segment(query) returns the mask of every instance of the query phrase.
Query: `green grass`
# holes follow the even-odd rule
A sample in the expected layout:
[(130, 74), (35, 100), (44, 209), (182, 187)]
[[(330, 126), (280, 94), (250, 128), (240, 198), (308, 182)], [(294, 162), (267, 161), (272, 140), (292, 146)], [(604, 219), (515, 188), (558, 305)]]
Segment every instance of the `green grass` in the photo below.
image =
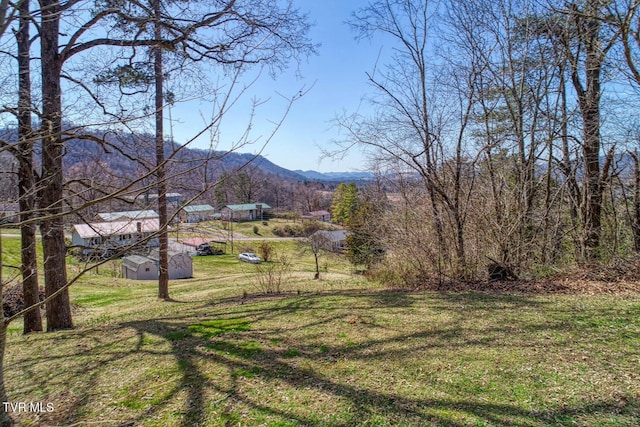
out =
[[(288, 224), (294, 224), (293, 221), (281, 219), (270, 219), (272, 220), (265, 221), (266, 225), (261, 221), (237, 222), (233, 222), (230, 226), (232, 231), (251, 238), (271, 238), (278, 237), (273, 234), (273, 228), (276, 226), (282, 226)], [(208, 222), (200, 223), (198, 228), (205, 230), (221, 230), (228, 231), (229, 223), (220, 221), (212, 221)], [(254, 233), (254, 227), (258, 227), (258, 234)]]
[(253, 278), (255, 266), (238, 262), (233, 255), (195, 258), (195, 278), (171, 282), (172, 303), (157, 300), (156, 284), (115, 279), (107, 268), (83, 278), (71, 290), (76, 328), (69, 331), (21, 336), (17, 322), (9, 334), (5, 375), (9, 400), (51, 402), (55, 409), (52, 413), (14, 415), (22, 425), (253, 426), (524, 426), (635, 426), (640, 416), (640, 296), (495, 295), (476, 293), (388, 292), (351, 274), (348, 264), (332, 258), (320, 281), (312, 280), (310, 255), (299, 253), (293, 242), (276, 242), (296, 261), (284, 295), (259, 295)]

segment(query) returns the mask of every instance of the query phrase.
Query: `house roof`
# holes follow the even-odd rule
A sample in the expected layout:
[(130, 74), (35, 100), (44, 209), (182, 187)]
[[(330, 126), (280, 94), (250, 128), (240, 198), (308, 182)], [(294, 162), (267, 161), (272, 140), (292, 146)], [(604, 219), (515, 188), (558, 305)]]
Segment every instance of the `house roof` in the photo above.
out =
[(127, 221), (105, 222), (86, 224), (77, 224), (73, 226), (74, 229), (79, 236), (84, 239), (101, 236), (108, 236), (130, 234), (134, 234), (138, 232), (138, 224), (140, 224), (142, 233), (157, 232), (159, 229), (159, 220), (156, 218), (152, 219), (145, 219), (138, 221)]
[(137, 210), (133, 211), (111, 212), (99, 213), (96, 216), (97, 219), (108, 222), (116, 221), (126, 219), (144, 219), (157, 218), (160, 216), (153, 210)]
[(308, 213), (308, 215), (313, 216), (323, 216), (330, 215), (330, 212), (329, 212), (325, 210), (321, 210), (317, 211), (313, 211)]
[(193, 205), (185, 206), (184, 205), (183, 210), (188, 213), (192, 213), (209, 211), (213, 211), (215, 210), (212, 206), (207, 204), (202, 204), (204, 205)]
[(262, 209), (269, 209), (271, 208), (268, 204), (264, 203), (250, 203), (246, 204), (239, 204), (227, 205), (223, 207), (230, 209), (232, 211), (244, 211), (255, 210), (257, 209), (257, 205), (260, 205)]

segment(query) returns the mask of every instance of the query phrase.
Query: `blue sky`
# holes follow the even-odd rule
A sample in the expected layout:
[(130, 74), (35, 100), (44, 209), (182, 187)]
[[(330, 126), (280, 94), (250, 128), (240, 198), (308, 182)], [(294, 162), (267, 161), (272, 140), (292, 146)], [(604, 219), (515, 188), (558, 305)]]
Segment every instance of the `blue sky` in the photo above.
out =
[[(268, 100), (258, 111), (251, 130), (251, 137), (256, 143), (237, 151), (257, 153), (274, 127), (273, 122), (282, 116), (286, 103), (278, 93), (290, 96), (302, 90), (309, 90), (306, 94), (294, 103), (284, 123), (262, 152), (265, 157), (276, 164), (291, 170), (350, 171), (366, 169), (366, 162), (357, 150), (339, 160), (321, 159), (322, 149), (332, 150), (336, 148), (331, 141), (340, 138), (340, 130), (331, 123), (337, 115), (363, 109), (362, 99), (368, 89), (365, 72), (372, 70), (380, 47), (366, 41), (356, 42), (354, 34), (345, 22), (349, 19), (352, 11), (366, 4), (366, 0), (351, 1), (337, 0), (300, 0), (297, 4), (300, 9), (309, 13), (310, 21), (315, 23), (310, 34), (313, 41), (321, 44), (316, 55), (299, 65), (301, 77), (296, 77), (295, 70), (290, 70), (275, 80), (265, 73), (243, 96), (243, 100), (223, 119), (218, 147), (222, 149), (246, 129), (252, 99)], [(174, 137), (180, 143), (193, 136), (190, 132), (201, 127), (205, 120), (211, 113), (211, 105), (193, 102), (188, 104), (175, 106), (172, 111)], [(195, 146), (203, 147), (208, 146), (209, 137), (195, 141)]]

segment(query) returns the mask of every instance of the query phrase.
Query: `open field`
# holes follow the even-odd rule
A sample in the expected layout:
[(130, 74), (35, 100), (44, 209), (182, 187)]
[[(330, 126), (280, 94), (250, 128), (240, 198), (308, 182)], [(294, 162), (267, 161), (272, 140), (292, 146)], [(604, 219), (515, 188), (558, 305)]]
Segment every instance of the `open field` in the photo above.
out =
[(491, 294), (479, 292), (390, 292), (357, 276), (344, 261), (330, 259), (320, 280), (314, 282), (311, 256), (299, 252), (294, 242), (276, 242), (279, 252), (290, 254), (294, 266), (281, 295), (259, 294), (255, 266), (238, 262), (233, 255), (194, 258), (195, 278), (171, 282), (172, 303), (157, 301), (155, 283), (126, 281), (116, 277), (108, 266), (86, 276), (71, 290), (77, 328), (67, 331), (22, 337), (19, 322), (10, 329), (5, 375), (11, 401), (51, 403), (52, 412), (13, 414), (22, 425), (251, 426), (395, 426), (399, 425), (488, 426), (635, 426), (640, 418), (640, 295), (561, 295)]

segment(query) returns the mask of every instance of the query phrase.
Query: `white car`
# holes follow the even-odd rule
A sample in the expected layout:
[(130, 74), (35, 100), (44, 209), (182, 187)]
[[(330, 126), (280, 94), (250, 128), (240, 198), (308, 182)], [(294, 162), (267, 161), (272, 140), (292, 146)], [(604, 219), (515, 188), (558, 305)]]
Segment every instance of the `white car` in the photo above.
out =
[(242, 253), (238, 255), (238, 259), (241, 261), (250, 263), (257, 264), (261, 263), (261, 260), (256, 254), (252, 253)]

